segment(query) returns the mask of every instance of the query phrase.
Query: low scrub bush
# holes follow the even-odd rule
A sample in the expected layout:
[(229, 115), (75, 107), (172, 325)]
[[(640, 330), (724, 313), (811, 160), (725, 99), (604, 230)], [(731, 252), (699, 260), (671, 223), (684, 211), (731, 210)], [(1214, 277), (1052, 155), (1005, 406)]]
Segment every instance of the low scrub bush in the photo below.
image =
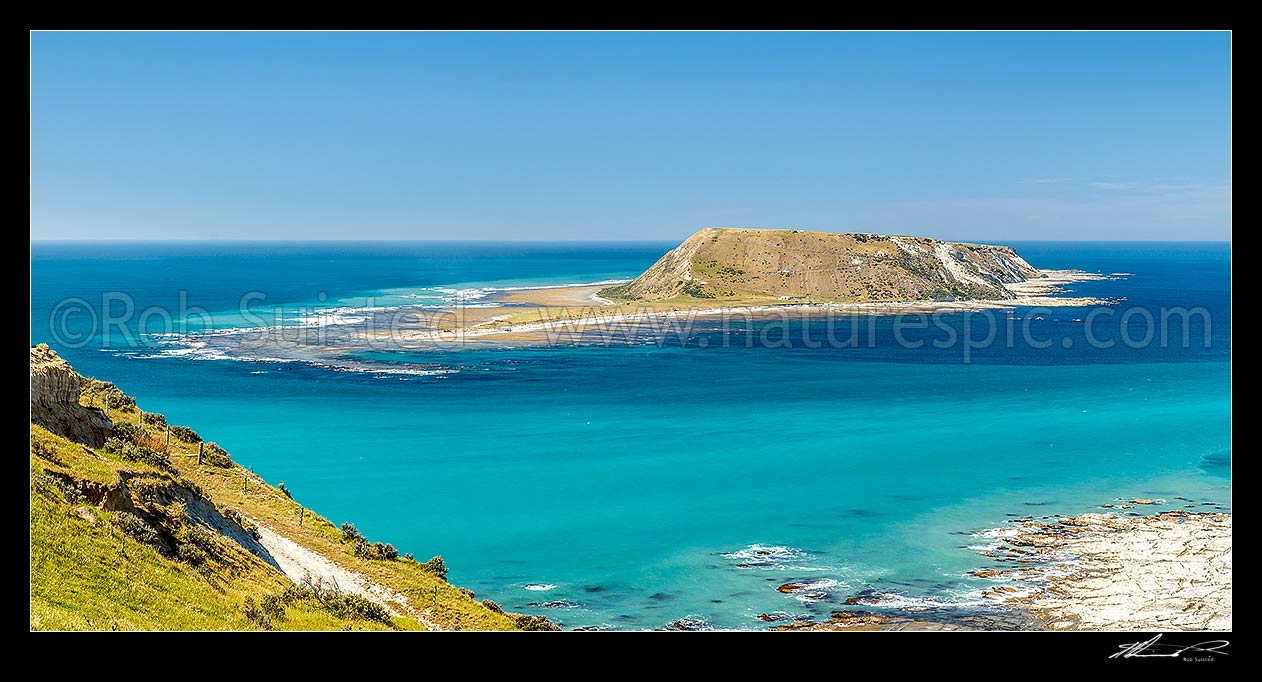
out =
[(93, 379), (85, 379), (81, 384), (81, 396), (85, 394), (97, 394), (107, 408), (129, 411), (135, 409), (135, 399), (127, 395), (120, 389), (110, 382), (104, 382)]
[(350, 620), (368, 620), (391, 624), (389, 611), (382, 606), (359, 595), (343, 593), (335, 583), (327, 583), (320, 579), (307, 575), (302, 582), (288, 586), (283, 592), (275, 596), (279, 603), (289, 605), (302, 602), (310, 604), (327, 611), (339, 618)]
[(557, 631), (561, 629), (545, 617), (540, 615), (520, 614), (505, 614), (509, 615), (519, 629), (529, 631)]
[(244, 601), (244, 614), (249, 621), (261, 629), (266, 630), (270, 630), (274, 629), (272, 624), (268, 617), (263, 610), (255, 601), (252, 597), (247, 596)]
[(160, 544), (160, 537), (156, 529), (148, 521), (133, 513), (122, 510), (114, 514), (114, 523), (124, 534), (142, 543), (156, 545)]
[(172, 471), (173, 467), (169, 458), (166, 454), (145, 446), (136, 444), (128, 440), (116, 436), (107, 439), (102, 449), (107, 452), (119, 455), (125, 459), (132, 461), (145, 463), (163, 470)]
[(441, 579), (445, 580), (448, 570), (441, 556), (435, 556), (421, 565), (422, 569), (432, 574)]
[(227, 451), (215, 442), (207, 442), (204, 447), (204, 456), (203, 461), (213, 466), (224, 468), (230, 468), (232, 465), (232, 461)]
[(142, 428), (133, 423), (127, 422), (121, 422), (114, 425), (114, 432), (116, 436), (125, 440), (135, 443), (144, 432)]
[(165, 416), (159, 413), (151, 413), (141, 412), (141, 421), (145, 424), (161, 427), (165, 427), (167, 423)]
[(182, 441), (190, 443), (198, 443), (202, 442), (202, 437), (189, 427), (176, 425), (169, 428), (172, 436)]

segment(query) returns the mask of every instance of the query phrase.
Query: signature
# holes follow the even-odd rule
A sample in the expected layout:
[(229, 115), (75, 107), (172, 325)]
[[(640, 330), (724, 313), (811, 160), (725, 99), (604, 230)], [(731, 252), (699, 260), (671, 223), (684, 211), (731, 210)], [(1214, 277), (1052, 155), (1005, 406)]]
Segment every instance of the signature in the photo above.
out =
[(1228, 655), (1223, 649), (1230, 643), (1226, 640), (1210, 640), (1190, 645), (1159, 644), (1162, 635), (1158, 634), (1146, 641), (1122, 644), (1117, 652), (1113, 653), (1109, 658), (1178, 658), (1187, 652), (1219, 654)]

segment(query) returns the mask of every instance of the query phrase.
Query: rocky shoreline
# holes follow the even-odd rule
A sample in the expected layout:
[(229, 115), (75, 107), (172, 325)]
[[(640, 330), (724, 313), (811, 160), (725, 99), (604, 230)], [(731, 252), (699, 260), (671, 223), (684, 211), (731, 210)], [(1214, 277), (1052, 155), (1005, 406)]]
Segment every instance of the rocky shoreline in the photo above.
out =
[[(1019, 521), (1014, 533), (986, 555), (1011, 567), (976, 570), (973, 575), (1006, 582), (982, 592), (987, 597), (1032, 614), (1052, 630), (1231, 630), (1231, 514), (1218, 512), (1193, 512), (1178, 508), (1145, 516), (1121, 516), (1111, 513), (1090, 513), (1046, 523), (1028, 519)], [(1155, 500), (1135, 499), (1133, 505), (1155, 504)]]
[[(991, 562), (969, 574), (996, 583), (980, 592), (981, 599), (994, 605), (970, 615), (931, 616), (923, 612), (883, 609), (882, 594), (860, 594), (845, 600), (845, 606), (861, 608), (833, 610), (830, 620), (780, 622), (778, 615), (764, 614), (761, 618), (780, 631), (855, 630), (1009, 630), (1190, 631), (1231, 629), (1231, 514), (1218, 511), (1190, 511), (1184, 507), (1141, 516), (1129, 510), (1164, 504), (1165, 500), (1137, 499), (1101, 506), (1119, 513), (1091, 513), (1044, 522), (1029, 516), (1011, 520), (1011, 526), (985, 532), (996, 544), (979, 552)], [(791, 594), (799, 585), (788, 582), (777, 589)]]

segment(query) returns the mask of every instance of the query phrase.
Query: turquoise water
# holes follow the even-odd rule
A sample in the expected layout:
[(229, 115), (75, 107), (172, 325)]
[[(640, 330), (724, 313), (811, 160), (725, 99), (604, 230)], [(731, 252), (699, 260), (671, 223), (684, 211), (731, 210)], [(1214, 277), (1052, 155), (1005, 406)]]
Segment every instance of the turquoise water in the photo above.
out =
[[(874, 320), (876, 343), (855, 348), (725, 344), (723, 330), (701, 323), (690, 338), (610, 346), (524, 347), (324, 352), (310, 362), (269, 362), (231, 347), (139, 335), (145, 347), (126, 346), (127, 330), (100, 331), (102, 292), (126, 292), (138, 309), (159, 305), (178, 317), (179, 296), (216, 315), (211, 330), (249, 323), (231, 312), (247, 291), (266, 292), (268, 305), (337, 307), (444, 306), (457, 289), (473, 302), (494, 300), (495, 288), (614, 280), (634, 276), (668, 247), (660, 244), (566, 245), (39, 245), (32, 245), (32, 340), (50, 340), (82, 373), (109, 378), (152, 409), (208, 435), (271, 482), (283, 480), (303, 504), (422, 558), (442, 553), (453, 581), (514, 610), (543, 613), (566, 627), (659, 628), (684, 617), (715, 628), (766, 628), (758, 614), (824, 615), (858, 592), (883, 592), (889, 604), (933, 609), (927, 616), (985, 610), (976, 593), (991, 584), (964, 574), (985, 561), (971, 549), (991, 541), (975, 534), (1016, 516), (1079, 513), (1119, 497), (1165, 498), (1170, 504), (1230, 503), (1230, 248), (1212, 244), (1016, 244), (1035, 266), (1129, 274), (1073, 285), (1073, 294), (1125, 298), (1091, 323), (1093, 337), (1119, 339), (1122, 312), (1140, 308), (1159, 320), (1161, 307), (1204, 307), (1210, 330), (1197, 321), (1189, 344), (1090, 347), (1085, 330), (1089, 309), (1054, 309), (1029, 323), (1036, 337), (1058, 340), (1040, 349), (1022, 339), (978, 348), (905, 348), (895, 342), (887, 319)], [(799, 339), (804, 325), (817, 340), (831, 321), (791, 322), (782, 332)], [(800, 579), (816, 583), (810, 598), (778, 593), (775, 586)], [(97, 325), (83, 311), (59, 319), (72, 295), (96, 307)], [(960, 331), (977, 321), (957, 313), (945, 323)], [(1131, 315), (1128, 334), (1142, 326), (1142, 315)]]

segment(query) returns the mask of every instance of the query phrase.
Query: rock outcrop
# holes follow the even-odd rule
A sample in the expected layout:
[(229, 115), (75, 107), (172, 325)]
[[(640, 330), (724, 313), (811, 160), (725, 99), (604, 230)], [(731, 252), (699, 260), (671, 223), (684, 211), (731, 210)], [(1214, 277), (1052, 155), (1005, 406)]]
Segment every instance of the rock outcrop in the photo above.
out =
[(79, 398), (82, 379), (65, 360), (61, 358), (44, 343), (31, 348), (30, 383), (30, 399), (31, 421), (57, 434), (92, 447), (100, 447), (112, 432), (113, 424), (101, 409), (79, 405)]
[(694, 299), (743, 300), (782, 300), (803, 299), (854, 302), (918, 301), (951, 299), (1006, 300), (1016, 297), (1005, 285), (1040, 277), (1040, 272), (1007, 246), (945, 242), (922, 237), (788, 230), (730, 228), (705, 228), (694, 234), (630, 283), (600, 291), (600, 296), (621, 301), (646, 301)]

